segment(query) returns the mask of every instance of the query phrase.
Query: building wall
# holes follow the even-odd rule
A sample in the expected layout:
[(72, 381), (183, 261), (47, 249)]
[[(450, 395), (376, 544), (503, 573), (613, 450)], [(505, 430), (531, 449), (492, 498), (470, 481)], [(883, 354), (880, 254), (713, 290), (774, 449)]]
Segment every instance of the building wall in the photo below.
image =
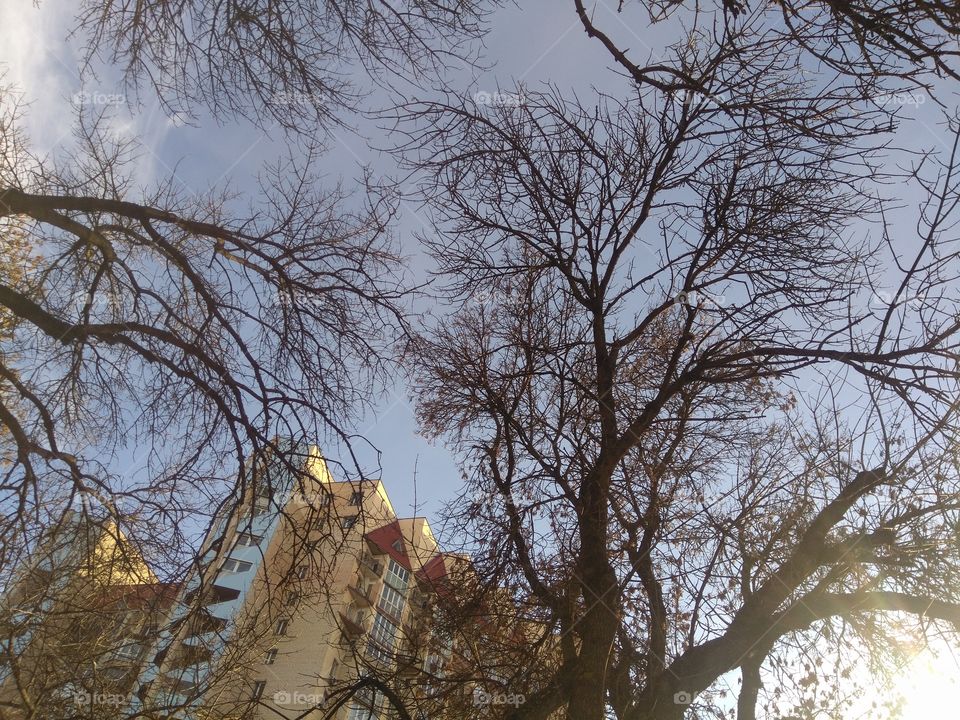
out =
[[(158, 642), (160, 663), (141, 677), (143, 704), (163, 703), (181, 708), (175, 715), (186, 717), (279, 717), (271, 708), (291, 717), (321, 704), (364, 673), (373, 671), (382, 676), (396, 670), (395, 654), (414, 645), (404, 638), (404, 629), (419, 625), (414, 616), (423, 613), (423, 590), (417, 587), (417, 573), (438, 558), (438, 547), (425, 518), (397, 518), (381, 481), (340, 482), (333, 479), (318, 451), (313, 450), (306, 464), (308, 476), (299, 480), (274, 478), (270, 485), (275, 503), (261, 503), (261, 514), (237, 513), (212, 526), (204, 545), (208, 565), (187, 583), (180, 608), (173, 614), (173, 629)], [(220, 625), (209, 632), (189, 619), (207, 613)], [(359, 713), (359, 702), (347, 702), (337, 717), (353, 717)], [(423, 657), (408, 657), (405, 662), (412, 667), (422, 665)], [(256, 504), (255, 497), (247, 497), (244, 507)]]
[(3, 596), (0, 617), (0, 645), (4, 649), (0, 670), (0, 717), (113, 717), (124, 706), (146, 656), (154, 628), (162, 622), (178, 589), (159, 583), (113, 521), (70, 514), (40, 542), (32, 557)]

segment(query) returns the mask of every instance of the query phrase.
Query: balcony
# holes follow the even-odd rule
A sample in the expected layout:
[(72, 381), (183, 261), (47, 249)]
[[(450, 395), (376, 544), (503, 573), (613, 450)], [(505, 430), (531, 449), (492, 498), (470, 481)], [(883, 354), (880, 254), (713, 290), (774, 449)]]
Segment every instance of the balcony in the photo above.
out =
[(227, 620), (213, 616), (206, 608), (201, 608), (183, 617), (175, 623), (171, 630), (175, 633), (182, 627), (186, 626), (184, 630), (184, 635), (189, 636), (204, 635), (210, 633), (220, 633), (227, 627)]
[(241, 592), (235, 588), (228, 588), (218, 585), (207, 586), (206, 591), (201, 593), (201, 588), (190, 591), (184, 598), (184, 604), (192, 604), (199, 594), (201, 596), (200, 604), (208, 605), (231, 601), (237, 599)]
[(371, 597), (355, 585), (351, 583), (348, 587), (352, 603), (359, 607), (364, 608), (372, 607), (373, 601)]
[(409, 595), (409, 603), (415, 608), (420, 611), (429, 611), (431, 604), (431, 599), (430, 595), (418, 589), (414, 588)]
[(212, 656), (212, 652), (208, 647), (186, 644), (182, 644), (177, 648), (176, 652), (171, 655), (168, 662), (168, 667), (175, 669), (180, 669), (204, 663), (208, 663)]
[(362, 572), (375, 578), (378, 579), (382, 576), (384, 568), (383, 563), (368, 555), (364, 555), (360, 562), (360, 568)]
[(220, 634), (216, 632), (208, 632), (210, 633), (192, 635), (182, 638), (182, 644), (187, 645), (206, 648), (212, 651), (214, 648), (221, 647), (224, 641)]
[(395, 655), (396, 665), (397, 672), (402, 675), (413, 675), (418, 674), (421, 670), (422, 664), (415, 648), (412, 644), (405, 641), (401, 644)]
[(361, 625), (340, 611), (339, 615), (344, 636), (349, 640), (353, 640), (363, 635), (365, 631)]

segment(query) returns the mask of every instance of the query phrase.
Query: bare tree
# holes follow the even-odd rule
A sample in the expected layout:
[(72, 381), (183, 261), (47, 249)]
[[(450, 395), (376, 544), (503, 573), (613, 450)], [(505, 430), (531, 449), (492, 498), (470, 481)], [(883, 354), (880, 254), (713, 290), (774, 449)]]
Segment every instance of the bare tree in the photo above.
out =
[(175, 584), (158, 582), (143, 559), (130, 547), (114, 520), (104, 513), (81, 514), (68, 511), (60, 521), (45, 528), (28, 553), (27, 548), (6, 588), (0, 608), (4, 670), (0, 696), (0, 716), (22, 718), (51, 717), (115, 717), (124, 707), (142, 668), (147, 662), (155, 628), (164, 621), (179, 591)]
[[(956, 586), (956, 306), (946, 291), (955, 278), (956, 157), (919, 157), (908, 175), (927, 195), (915, 248), (904, 261), (882, 213), (879, 152), (897, 119), (877, 98), (901, 81), (930, 84), (934, 74), (955, 75), (956, 10), (948, 4), (719, 3), (715, 14), (694, 3), (649, 3), (653, 16), (695, 20), (664, 59), (643, 66), (609, 38), (579, 1), (578, 18), (637, 86), (624, 100), (600, 96), (592, 107), (547, 91), (486, 112), (457, 100), (410, 104), (400, 111), (438, 233), (427, 238), (451, 297), (467, 304), (408, 344), (423, 426), (457, 446), (479, 497), (458, 520), (473, 541), (479, 583), (449, 622), (463, 637), (461, 667), (433, 681), (519, 691), (525, 702), (486, 710), (516, 718), (680, 718), (688, 707), (705, 718), (726, 710), (716, 686), (727, 672), (740, 669), (739, 714), (753, 718), (759, 703), (840, 703), (844, 691), (792, 666), (825, 660), (848, 672), (854, 650), (887, 660), (904, 634), (925, 634), (960, 619)], [(383, 354), (403, 328), (398, 261), (387, 232), (393, 206), (376, 195), (321, 191), (306, 161), (266, 172), (263, 202), (247, 211), (226, 191), (198, 199), (178, 195), (172, 182), (142, 193), (122, 174), (129, 149), (106, 141), (95, 118), (80, 125), (80, 153), (56, 163), (30, 156), (17, 130), (15, 112), (0, 120), (0, 221), (29, 240), (31, 273), (2, 271), (1, 403), (3, 572), (75, 496), (98, 498), (111, 517), (136, 516), (138, 551), (161, 560), (167, 581), (200, 570), (190, 519), (242, 512), (270, 478), (239, 470), (267, 455), (298, 476), (306, 456), (280, 437), (347, 437), (347, 419), (384, 374)], [(169, 110), (276, 119), (291, 130), (329, 125), (355, 95), (341, 76), (343, 52), (371, 73), (426, 70), (480, 32), (478, 4), (409, 3), (223, 5), (88, 3), (79, 17), (92, 51), (122, 66), (130, 83), (156, 90)], [(130, 447), (150, 460), (143, 477), (117, 477), (101, 462)], [(370, 689), (400, 706), (399, 676), (348, 683), (341, 698)], [(471, 633), (470, 623), (496, 609), (518, 634)], [(788, 679), (789, 697), (772, 696), (762, 682), (772, 674)], [(853, 223), (874, 220), (877, 238), (855, 241)], [(829, 70), (813, 79), (803, 74), (816, 59)]]
[[(405, 154), (418, 172), (437, 227), (424, 240), (438, 263), (438, 276), (460, 308), (426, 329), (408, 351), (422, 427), (460, 451), (476, 499), (458, 518), (490, 593), (505, 587), (535, 611), (545, 628), (529, 659), (549, 674), (518, 708), (503, 708), (505, 718), (633, 718), (719, 717), (730, 705), (717, 685), (729, 671), (741, 669), (740, 718), (753, 718), (765, 673), (778, 672), (798, 705), (841, 700), (858, 678), (839, 688), (783, 668), (819, 653), (849, 671), (852, 649), (862, 649), (879, 662), (904, 634), (950, 629), (960, 614), (957, 592), (956, 503), (957, 316), (949, 291), (960, 261), (950, 236), (957, 210), (956, 152), (922, 158), (908, 175), (926, 194), (912, 245), (892, 247), (878, 190), (885, 175), (873, 156), (892, 126), (889, 110), (861, 102), (864, 78), (837, 73), (816, 88), (792, 70), (798, 56), (727, 24), (701, 47), (680, 44), (670, 65), (691, 75), (707, 96), (676, 95), (676, 84), (641, 83), (634, 97), (583, 103), (553, 93), (526, 93), (521, 104), (484, 110), (462, 101), (411, 103), (398, 111), (410, 138)], [(877, 238), (855, 239), (854, 223), (873, 221)]]
[(486, 4), (472, 0), (381, 0), (304, 2), (300, 0), (225, 3), (111, 0), (84, 2), (76, 26), (86, 39), (88, 62), (99, 56), (123, 70), (129, 86), (146, 86), (156, 93), (168, 111), (193, 115), (196, 106), (205, 106), (219, 116), (236, 116), (275, 121), (285, 128), (304, 130), (335, 124), (340, 110), (355, 107), (363, 88), (357, 84), (359, 69), (375, 80), (385, 75), (415, 81), (444, 69), (447, 64), (474, 59), (474, 41), (483, 35)]
[(351, 421), (375, 400), (378, 384), (387, 377), (391, 344), (404, 332), (403, 297), (407, 291), (388, 228), (394, 209), (388, 197), (321, 187), (310, 171), (314, 147), (298, 162), (284, 161), (262, 172), (263, 200), (249, 208), (225, 187), (198, 198), (179, 193), (172, 179), (150, 190), (136, 190), (125, 173), (134, 149), (109, 137), (102, 117), (83, 117), (74, 154), (52, 160), (32, 156), (17, 127), (16, 106), (7, 105), (0, 170), (0, 217), (6, 234), (27, 250), (22, 260), (12, 255), (0, 278), (4, 338), (0, 362), (0, 414), (2, 453), (0, 570), (7, 586), (23, 557), (72, 504), (84, 515), (92, 508), (115, 520), (166, 583), (178, 582), (197, 565), (199, 540), (213, 519), (251, 502), (255, 492), (272, 492), (270, 477), (241, 472), (248, 458), (270, 456), (295, 478), (304, 476), (303, 439), (323, 440), (349, 454)]
[[(960, 13), (954, 3), (934, 0), (905, 4), (892, 1), (872, 2), (842, 0), (811, 3), (797, 0), (776, 0), (772, 2), (751, 2), (747, 0), (718, 0), (714, 3), (688, 2), (684, 0), (640, 0), (635, 3), (619, 0), (616, 12), (641, 6), (651, 24), (664, 23), (669, 29), (689, 33), (691, 38), (709, 42), (710, 35), (720, 29), (731, 39), (739, 36), (738, 51), (769, 42), (802, 50), (799, 68), (815, 74), (818, 65), (864, 82), (866, 89), (883, 80), (932, 88), (936, 77), (960, 79)], [(576, 12), (587, 35), (599, 41), (621, 69), (639, 84), (702, 91), (696, 71), (668, 60), (648, 58), (645, 62), (611, 38), (603, 18), (581, 0), (574, 0)]]
[[(323, 441), (351, 465), (351, 421), (374, 403), (378, 388), (387, 377), (392, 343), (406, 331), (402, 305), (408, 289), (389, 233), (395, 202), (360, 179), (354, 189), (324, 188), (313, 173), (321, 144), (308, 140), (261, 174), (261, 195), (248, 205), (229, 186), (192, 198), (171, 178), (148, 189), (137, 189), (127, 171), (137, 148), (109, 137), (109, 118), (81, 107), (75, 152), (45, 159), (32, 155), (21, 131), (23, 120), (14, 96), (4, 88), (0, 121), (0, 229), (11, 252), (0, 272), (0, 442), (2, 453), (0, 576), (11, 593), (24, 556), (38, 552), (38, 540), (61, 528), (61, 514), (71, 505), (112, 518), (169, 586), (216, 570), (198, 545), (209, 525), (275, 494), (274, 473), (251, 472), (267, 456), (303, 488), (309, 452), (303, 442)], [(118, 66), (130, 88), (155, 92), (167, 112), (195, 117), (204, 106), (222, 121), (240, 116), (309, 133), (335, 124), (341, 111), (356, 110), (364, 74), (378, 83), (384, 73), (416, 83), (456, 59), (470, 61), (485, 11), (479, 3), (418, 1), (407, 3), (166, 3), (84, 3), (74, 26), (87, 45), (86, 70), (94, 74), (99, 59)], [(225, 669), (209, 686), (240, 680), (246, 657), (259, 646), (252, 626)], [(22, 707), (35, 715), (53, 712), (37, 700), (49, 688), (14, 677)], [(325, 533), (322, 518), (286, 518), (303, 538)], [(191, 609), (179, 624), (203, 622), (204, 590), (185, 602)], [(50, 684), (64, 683), (64, 673), (40, 673)], [(16, 659), (19, 647), (8, 637), (7, 656)]]
[[(73, 637), (47, 611), (46, 598), (62, 590), (52, 575), (30, 593), (21, 593), (18, 573), (51, 534), (67, 544), (80, 539), (61, 516), (72, 504), (86, 520), (104, 517), (123, 527), (131, 545), (174, 590), (186, 579), (204, 578), (199, 590), (177, 601), (185, 607), (148, 664), (167, 667), (189, 664), (176, 640), (182, 629), (204, 621), (209, 582), (228, 549), (223, 538), (213, 562), (200, 540), (210, 524), (239, 516), (276, 491), (275, 474), (255, 470), (266, 457), (302, 489), (308, 481), (306, 440), (323, 442), (351, 458), (351, 421), (374, 403), (378, 387), (388, 376), (392, 343), (406, 331), (403, 307), (408, 289), (390, 234), (395, 201), (361, 179), (354, 189), (324, 188), (313, 173), (321, 145), (309, 140), (261, 174), (261, 194), (248, 205), (229, 186), (192, 198), (172, 178), (147, 189), (136, 188), (127, 170), (137, 148), (108, 136), (109, 118), (80, 112), (75, 152), (36, 158), (25, 141), (15, 97), (4, 88), (0, 121), (0, 229), (10, 253), (0, 271), (0, 473), (0, 570), (9, 610), (3, 647), (5, 664), (18, 665), (25, 612), (44, 625), (52, 641), (33, 645), (34, 672), (3, 676), (17, 713), (38, 717), (109, 714), (117, 708), (76, 708), (68, 696), (70, 681), (95, 689), (104, 645), (130, 639), (100, 617), (103, 587), (87, 591), (68, 583), (70, 614), (86, 627), (65, 657), (59, 642)], [(480, 3), (415, 2), (325, 3), (84, 3), (75, 28), (87, 44), (86, 69), (92, 74), (99, 59), (118, 65), (129, 87), (156, 92), (166, 111), (195, 117), (204, 106), (220, 120), (242, 117), (308, 133), (331, 127), (341, 111), (357, 110), (365, 75), (375, 82), (399, 78), (412, 84), (438, 75), (451, 60), (471, 61), (485, 11)], [(250, 659), (261, 660), (264, 629), (254, 621), (231, 637), (230, 654), (204, 686), (191, 687), (187, 702), (245, 680)], [(320, 514), (283, 520), (294, 525), (300, 555), (329, 530)], [(278, 594), (261, 599), (262, 619), (273, 617), (296, 573), (294, 564), (270, 578)], [(155, 706), (145, 692), (139, 712), (175, 712), (183, 708)], [(310, 598), (322, 603), (325, 586), (320, 572)], [(241, 712), (257, 714), (256, 704), (245, 700)]]

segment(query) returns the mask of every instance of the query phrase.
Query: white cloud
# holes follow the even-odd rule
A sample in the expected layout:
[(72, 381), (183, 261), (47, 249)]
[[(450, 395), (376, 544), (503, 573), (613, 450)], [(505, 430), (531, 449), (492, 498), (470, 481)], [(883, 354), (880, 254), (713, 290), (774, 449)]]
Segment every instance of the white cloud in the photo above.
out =
[(30, 0), (4, 0), (0, 5), (0, 72), (4, 73), (5, 83), (21, 94), (25, 108), (24, 128), (34, 151), (41, 156), (52, 154), (73, 142), (72, 132), (81, 104), (94, 112), (107, 111), (106, 128), (118, 142), (132, 140), (142, 146), (135, 165), (126, 169), (138, 183), (147, 184), (158, 174), (165, 175), (168, 171), (157, 156), (166, 136), (176, 125), (159, 110), (155, 103), (130, 107), (118, 83), (119, 74), (113, 67), (97, 68), (97, 77), (89, 77), (82, 81), (79, 73), (82, 38), (69, 36), (76, 9), (76, 5), (68, 0), (46, 0), (37, 6)]
[(34, 5), (30, 0), (7, 0), (0, 5), (0, 63), (6, 79), (22, 95), (27, 107), (27, 132), (38, 152), (50, 151), (69, 135), (73, 113), (70, 107), (70, 96), (79, 86), (77, 55), (64, 39), (69, 31), (66, 24), (74, 15), (68, 4), (58, 1)]

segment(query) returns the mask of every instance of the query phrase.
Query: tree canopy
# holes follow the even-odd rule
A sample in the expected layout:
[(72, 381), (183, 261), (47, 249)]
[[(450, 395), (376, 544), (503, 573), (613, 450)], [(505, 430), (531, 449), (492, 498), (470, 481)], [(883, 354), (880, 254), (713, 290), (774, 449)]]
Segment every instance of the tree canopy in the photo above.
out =
[[(183, 521), (254, 502), (260, 480), (247, 461), (265, 456), (302, 475), (304, 440), (355, 441), (356, 419), (402, 367), (423, 431), (453, 451), (468, 485), (448, 506), (447, 538), (472, 556), (470, 576), (437, 612), (446, 633), (476, 657), (428, 683), (451, 698), (470, 686), (524, 700), (471, 709), (490, 718), (661, 719), (841, 716), (872, 677), (895, 672), (907, 646), (960, 629), (960, 477), (958, 473), (958, 159), (960, 120), (950, 103), (960, 74), (960, 12), (954, 2), (623, 1), (603, 13), (579, 0), (562, 9), (600, 52), (620, 90), (508, 87), (480, 102), (462, 78), (480, 71), (486, 22), (505, 8), (466, 0), (279, 1), (208, 3), (85, 1), (75, 19), (87, 73), (104, 63), (170, 113), (276, 125), (289, 133), (289, 155), (263, 170), (259, 192), (240, 197), (229, 185), (201, 194), (184, 193), (171, 176), (141, 189), (130, 178), (131, 148), (104, 133), (104, 117), (80, 110), (75, 153), (47, 156), (32, 151), (10, 91), (0, 121), (0, 231), (9, 253), (0, 267), (0, 536), (0, 575), (7, 579), (74, 497), (97, 498), (143, 558), (162, 556), (171, 581), (200, 562)], [(320, 138), (359, 112), (375, 116), (402, 180), (365, 175), (352, 186), (324, 181)], [(927, 153), (898, 147), (904, 93), (936, 106), (950, 142)], [(433, 314), (413, 317), (403, 256), (422, 250), (431, 258)], [(147, 447), (148, 472), (130, 479), (100, 460), (131, 444)], [(398, 206), (416, 201), (429, 221), (416, 238), (397, 243)], [(350, 692), (373, 688), (398, 703), (405, 678), (386, 673), (360, 679)], [(635, 22), (668, 39), (648, 55), (622, 39)], [(393, 99), (385, 112), (365, 103), (368, 91)], [(873, 713), (896, 715), (893, 699)]]

